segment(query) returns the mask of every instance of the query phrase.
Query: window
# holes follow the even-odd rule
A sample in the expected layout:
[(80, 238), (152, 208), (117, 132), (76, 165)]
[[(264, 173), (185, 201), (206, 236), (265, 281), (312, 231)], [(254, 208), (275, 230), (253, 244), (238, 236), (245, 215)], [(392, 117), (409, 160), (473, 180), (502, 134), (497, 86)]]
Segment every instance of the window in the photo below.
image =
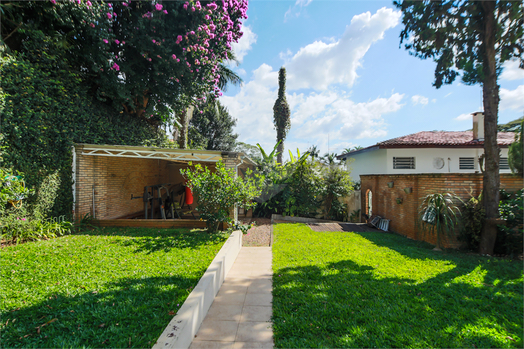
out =
[(500, 170), (508, 170), (510, 169), (507, 157), (501, 157), (500, 160), (499, 164)]
[(393, 168), (396, 169), (415, 169), (415, 158), (413, 157), (393, 157)]
[(474, 157), (463, 157), (459, 158), (459, 169), (464, 170), (474, 170), (475, 168), (475, 161)]

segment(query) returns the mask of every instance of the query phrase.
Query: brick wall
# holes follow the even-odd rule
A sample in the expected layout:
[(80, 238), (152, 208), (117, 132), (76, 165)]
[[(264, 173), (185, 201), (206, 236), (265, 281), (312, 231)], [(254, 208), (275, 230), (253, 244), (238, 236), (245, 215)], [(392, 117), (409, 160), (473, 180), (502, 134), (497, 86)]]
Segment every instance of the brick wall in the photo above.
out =
[[(482, 189), (482, 174), (463, 174), (449, 173), (447, 174), (425, 174), (403, 175), (361, 175), (361, 187), (362, 197), (361, 202), (364, 214), (367, 207), (368, 191), (372, 192), (372, 214), (391, 220), (389, 230), (400, 234), (412, 239), (426, 241), (436, 245), (436, 237), (423, 234), (417, 226), (418, 216), (418, 208), (426, 195), (435, 192), (451, 192), (466, 201), (472, 196), (478, 196)], [(523, 179), (517, 176), (506, 174), (501, 174), (501, 187), (511, 192), (523, 188)], [(459, 242), (454, 240), (441, 242), (446, 247), (459, 247)], [(405, 188), (411, 188), (411, 193), (406, 193)], [(403, 202), (397, 203), (397, 198)], [(392, 182), (391, 188), (387, 185)]]

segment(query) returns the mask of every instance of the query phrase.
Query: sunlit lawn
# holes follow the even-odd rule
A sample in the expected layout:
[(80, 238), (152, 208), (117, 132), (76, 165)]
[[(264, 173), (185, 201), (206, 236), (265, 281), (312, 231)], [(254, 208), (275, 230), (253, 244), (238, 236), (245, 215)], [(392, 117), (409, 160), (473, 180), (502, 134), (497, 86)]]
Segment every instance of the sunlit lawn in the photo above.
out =
[(523, 261), (513, 261), (455, 252), (437, 252), (431, 250), (432, 246), (387, 233), (314, 232), (304, 224), (278, 224), (274, 229), (273, 262), (274, 275), (273, 294), (273, 314), (275, 346), (281, 348), (403, 347), (474, 348), (490, 347), (494, 348), (523, 347)]
[(1, 305), (1, 347), (72, 348), (87, 347), (98, 348), (151, 347), (195, 286), (227, 238), (227, 234), (209, 234), (203, 231), (143, 229), (135, 228), (108, 228), (50, 240), (3, 248), (0, 253), (1, 273), (0, 289)]

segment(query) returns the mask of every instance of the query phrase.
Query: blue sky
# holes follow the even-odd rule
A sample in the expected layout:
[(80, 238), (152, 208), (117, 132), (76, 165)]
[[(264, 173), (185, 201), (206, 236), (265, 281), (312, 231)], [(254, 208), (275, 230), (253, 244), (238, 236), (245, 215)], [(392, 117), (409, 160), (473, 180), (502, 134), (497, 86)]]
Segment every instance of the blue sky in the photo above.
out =
[[(399, 35), (402, 29), (401, 16), (390, 1), (311, 0), (279, 1), (252, 0), (249, 4), (248, 17), (244, 24), (244, 37), (233, 47), (241, 64), (233, 67), (245, 82), (241, 87), (229, 87), (220, 100), (237, 120), (238, 140), (251, 144), (260, 143), (266, 151), (272, 149), (277, 140), (273, 124), (273, 106), (277, 97), (279, 68), (283, 65), (287, 71), (286, 97), (291, 109), (291, 128), (285, 142), (285, 155), (288, 149), (305, 151), (311, 145), (319, 146), (321, 155), (329, 151), (340, 154), (348, 147), (372, 145), (380, 141), (421, 131), (439, 130), (458, 131), (472, 128), (470, 113), (482, 110), (481, 86), (465, 86), (458, 80), (437, 90), (433, 86), (435, 64), (430, 60), (422, 60), (412, 56), (404, 49), (399, 47)], [(501, 101), (499, 112), (499, 123), (505, 123), (524, 115), (524, 71), (514, 62), (509, 62), (499, 80)]]

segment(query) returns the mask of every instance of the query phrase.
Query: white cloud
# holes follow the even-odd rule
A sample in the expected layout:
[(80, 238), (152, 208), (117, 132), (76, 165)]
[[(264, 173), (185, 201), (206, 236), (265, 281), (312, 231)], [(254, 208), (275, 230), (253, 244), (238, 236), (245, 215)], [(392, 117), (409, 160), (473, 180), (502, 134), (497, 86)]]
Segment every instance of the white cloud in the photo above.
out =
[(413, 95), (415, 96), (412, 96), (411, 100), (413, 104), (414, 105), (421, 104), (425, 106), (426, 105), (429, 103), (429, 99), (423, 96), (417, 95)]
[(253, 78), (242, 86), (239, 93), (235, 96), (223, 96), (219, 99), (228, 109), (231, 115), (237, 119), (237, 125), (235, 131), (240, 134), (239, 141), (255, 144), (260, 142), (264, 149), (274, 146), (276, 135), (273, 124), (273, 106), (277, 97), (278, 77), (278, 72), (273, 71), (269, 65), (263, 64), (253, 72)]
[[(347, 141), (346, 142), (357, 139), (382, 137), (387, 134), (383, 117), (385, 114), (397, 111), (404, 105), (401, 102), (404, 95), (396, 93), (388, 98), (378, 98), (369, 102), (359, 103), (354, 102), (342, 95), (335, 95), (336, 100), (325, 107), (321, 115), (312, 116), (303, 122), (303, 126), (299, 126), (295, 133), (296, 137), (310, 139), (319, 139), (326, 138), (328, 133), (333, 140)], [(306, 98), (303, 105), (307, 105), (307, 98), (319, 99), (317, 94)], [(326, 95), (325, 98), (333, 98), (333, 95)]]
[(524, 111), (524, 85), (520, 85), (514, 90), (509, 90), (502, 88), (500, 90), (500, 110), (510, 109), (520, 111)]
[(519, 61), (517, 60), (509, 60), (511, 61), (506, 61), (503, 65), (503, 69), (502, 73), (500, 77), (501, 80), (524, 80), (524, 69), (519, 68)]
[(242, 26), (243, 35), (237, 43), (232, 43), (232, 48), (239, 63), (242, 63), (244, 57), (248, 52), (251, 48), (253, 44), (257, 42), (257, 35), (253, 32), (249, 26)]
[(461, 121), (471, 120), (472, 118), (472, 114), (470, 113), (464, 113), (466, 114), (462, 114), (456, 117), (454, 120)]
[(331, 84), (342, 84), (351, 87), (357, 78), (357, 69), (361, 64), (361, 60), (373, 43), (383, 38), (385, 31), (396, 26), (399, 22), (401, 12), (386, 8), (381, 8), (373, 15), (369, 12), (354, 16), (340, 39), (336, 42), (328, 43), (317, 41), (302, 48), (285, 64), (288, 75), (287, 83), (289, 90), (304, 88), (312, 88), (316, 90), (326, 90)]
[(313, 1), (311, 0), (297, 0), (294, 5), (294, 6), (290, 7), (286, 12), (284, 16), (284, 22), (287, 22), (288, 19), (292, 17), (299, 17), (302, 13), (302, 9), (307, 6)]

